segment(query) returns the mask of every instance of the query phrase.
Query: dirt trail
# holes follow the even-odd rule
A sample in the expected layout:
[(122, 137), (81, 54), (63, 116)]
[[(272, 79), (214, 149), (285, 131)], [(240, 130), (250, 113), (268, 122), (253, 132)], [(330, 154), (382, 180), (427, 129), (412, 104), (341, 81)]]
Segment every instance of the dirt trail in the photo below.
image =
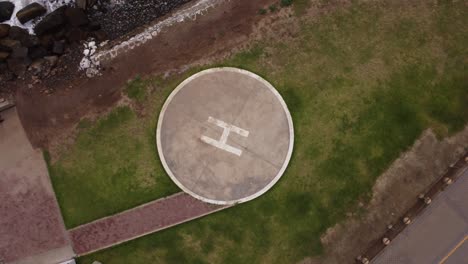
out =
[[(128, 80), (138, 75), (156, 74), (179, 68), (235, 48), (242, 42), (246, 40), (253, 29), (253, 25), (263, 17), (258, 15), (258, 10), (274, 1), (270, 0), (251, 1), (247, 0), (225, 1), (194, 21), (188, 21), (174, 25), (143, 45), (131, 50), (115, 59), (107, 65), (102, 76), (90, 79), (85, 78), (82, 74), (71, 79), (51, 84), (47, 87), (42, 83), (31, 89), (24, 83), (18, 82), (16, 97), (20, 117), (31, 141), (35, 147), (48, 148), (53, 141), (60, 137), (66, 136), (82, 117), (90, 113), (99, 113), (114, 105), (121, 98), (121, 89)], [(46, 88), (57, 91), (50, 95), (45, 95), (38, 92)]]

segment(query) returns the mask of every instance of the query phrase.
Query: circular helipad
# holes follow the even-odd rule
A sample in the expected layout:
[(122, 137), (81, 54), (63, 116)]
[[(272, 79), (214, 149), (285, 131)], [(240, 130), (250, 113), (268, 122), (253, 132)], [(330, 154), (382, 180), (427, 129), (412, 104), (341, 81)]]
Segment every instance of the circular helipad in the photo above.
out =
[(159, 117), (157, 131), (157, 147), (162, 164), (170, 177), (182, 190), (200, 200), (215, 204), (232, 204), (245, 202), (260, 196), (268, 190), (280, 179), (288, 164), (292, 153), (294, 137), (292, 120), (284, 100), (271, 84), (257, 75), (244, 70), (233, 68), (216, 68), (200, 72), (185, 80), (174, 90), (165, 103)]

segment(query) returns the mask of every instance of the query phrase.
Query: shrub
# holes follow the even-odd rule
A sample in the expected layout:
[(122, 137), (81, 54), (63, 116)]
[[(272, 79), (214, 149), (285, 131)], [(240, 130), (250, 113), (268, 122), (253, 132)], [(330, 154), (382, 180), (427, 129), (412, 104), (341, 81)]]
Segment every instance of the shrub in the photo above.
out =
[(270, 13), (271, 12), (276, 12), (277, 10), (277, 5), (275, 4), (273, 4), (269, 6)]
[(293, 1), (294, 0), (281, 0), (280, 4), (283, 8), (284, 7), (292, 5)]

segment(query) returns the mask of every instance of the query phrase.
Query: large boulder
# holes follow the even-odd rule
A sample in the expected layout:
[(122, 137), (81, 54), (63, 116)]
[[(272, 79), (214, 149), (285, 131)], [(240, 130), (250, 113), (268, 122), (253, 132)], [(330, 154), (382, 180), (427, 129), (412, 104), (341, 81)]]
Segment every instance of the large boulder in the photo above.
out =
[(68, 42), (71, 43), (76, 43), (81, 41), (82, 40), (86, 39), (88, 34), (84, 31), (79, 28), (72, 28), (67, 32), (66, 37)]
[(13, 13), (15, 6), (14, 4), (8, 1), (0, 1), (0, 23), (5, 21), (10, 20), (11, 17)]
[(104, 41), (108, 39), (108, 37), (107, 33), (102, 30), (99, 30), (92, 32), (90, 35), (95, 39), (99, 41)]
[(3, 82), (10, 81), (14, 79), (14, 75), (8, 68), (7, 63), (4, 62), (0, 62), (0, 88), (2, 83)]
[(16, 76), (20, 77), (24, 76), (28, 66), (31, 64), (31, 60), (28, 58), (24, 59), (18, 58), (8, 58), (7, 61), (8, 67)]
[(39, 46), (35, 46), (30, 48), (29, 47), (28, 56), (33, 60), (37, 59), (42, 58), (48, 55), (47, 49), (45, 47), (38, 45)]
[(55, 41), (52, 48), (52, 51), (54, 54), (61, 55), (63, 54), (65, 49), (65, 45), (64, 41)]
[(67, 6), (62, 6), (49, 14), (46, 16), (35, 26), (34, 31), (38, 36), (44, 35), (44, 34), (56, 31), (57, 30), (66, 22), (64, 14), (65, 12), (68, 8)]
[(75, 27), (84, 26), (88, 24), (89, 22), (89, 20), (86, 14), (83, 9), (79, 8), (71, 7), (73, 8), (68, 8), (65, 12), (66, 20), (67, 18), (68, 23)]
[(7, 61), (5, 60), (9, 57), (9, 53), (8, 52), (4, 52), (0, 51), (0, 62)]
[[(0, 60), (0, 84), (1, 84), (3, 80), (4, 82), (4, 74), (9, 71), (8, 67), (6, 63), (7, 62), (1, 62)], [(1, 59), (1, 54), (0, 57)]]
[(24, 59), (26, 59), (28, 56), (28, 48), (23, 47), (19, 46), (14, 48), (13, 49), (11, 55), (10, 53), (11, 58)]
[(10, 29), (10, 25), (6, 24), (0, 24), (0, 38), (4, 38), (4, 37), (8, 36)]
[(32, 3), (23, 8), (19, 11), (17, 12), (16, 16), (21, 23), (23, 24), (27, 23), (27, 22), (45, 14), (48, 11), (43, 6), (37, 3)]
[(26, 47), (31, 47), (39, 44), (38, 38), (34, 35), (30, 35), (27, 30), (24, 29), (16, 26), (12, 26), (9, 31), (9, 38), (15, 40), (20, 41), (21, 45), (25, 46)]
[(12, 49), (11, 47), (0, 44), (0, 52), (4, 52), (9, 53), (13, 50)]
[(101, 24), (99, 22), (95, 21), (90, 21), (89, 26), (88, 24), (88, 28), (91, 32), (92, 31), (100, 30), (101, 28)]
[(80, 8), (85, 10), (90, 8), (96, 4), (97, 0), (76, 0), (76, 5)]
[(47, 34), (39, 37), (40, 43), (42, 46), (49, 50), (50, 49), (52, 49), (52, 47), (54, 40), (54, 36), (49, 34)]
[(9, 30), (9, 37), (10, 39), (19, 40), (23, 38), (24, 38), (29, 35), (28, 31), (27, 30), (17, 26), (12, 26)]
[(86, 9), (87, 7), (87, 0), (76, 0), (76, 4), (79, 8)]
[(16, 47), (21, 45), (21, 43), (19, 41), (6, 38), (7, 39), (1, 39), (0, 42), (0, 46), (8, 47), (11, 50)]

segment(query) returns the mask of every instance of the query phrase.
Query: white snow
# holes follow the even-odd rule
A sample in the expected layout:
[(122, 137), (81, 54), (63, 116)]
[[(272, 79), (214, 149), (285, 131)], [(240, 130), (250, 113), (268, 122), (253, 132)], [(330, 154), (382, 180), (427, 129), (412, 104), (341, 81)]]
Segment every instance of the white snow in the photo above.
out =
[(74, 0), (8, 0), (15, 5), (15, 9), (12, 16), (10, 20), (2, 22), (8, 24), (13, 26), (13, 25), (27, 29), (29, 33), (33, 34), (33, 29), (35, 24), (39, 22), (41, 18), (45, 16), (45, 15), (32, 21), (27, 22), (23, 25), (16, 17), (16, 13), (23, 8), (31, 3), (36, 2), (40, 4), (46, 8), (49, 13), (53, 11), (61, 6), (69, 4), (74, 2)]

